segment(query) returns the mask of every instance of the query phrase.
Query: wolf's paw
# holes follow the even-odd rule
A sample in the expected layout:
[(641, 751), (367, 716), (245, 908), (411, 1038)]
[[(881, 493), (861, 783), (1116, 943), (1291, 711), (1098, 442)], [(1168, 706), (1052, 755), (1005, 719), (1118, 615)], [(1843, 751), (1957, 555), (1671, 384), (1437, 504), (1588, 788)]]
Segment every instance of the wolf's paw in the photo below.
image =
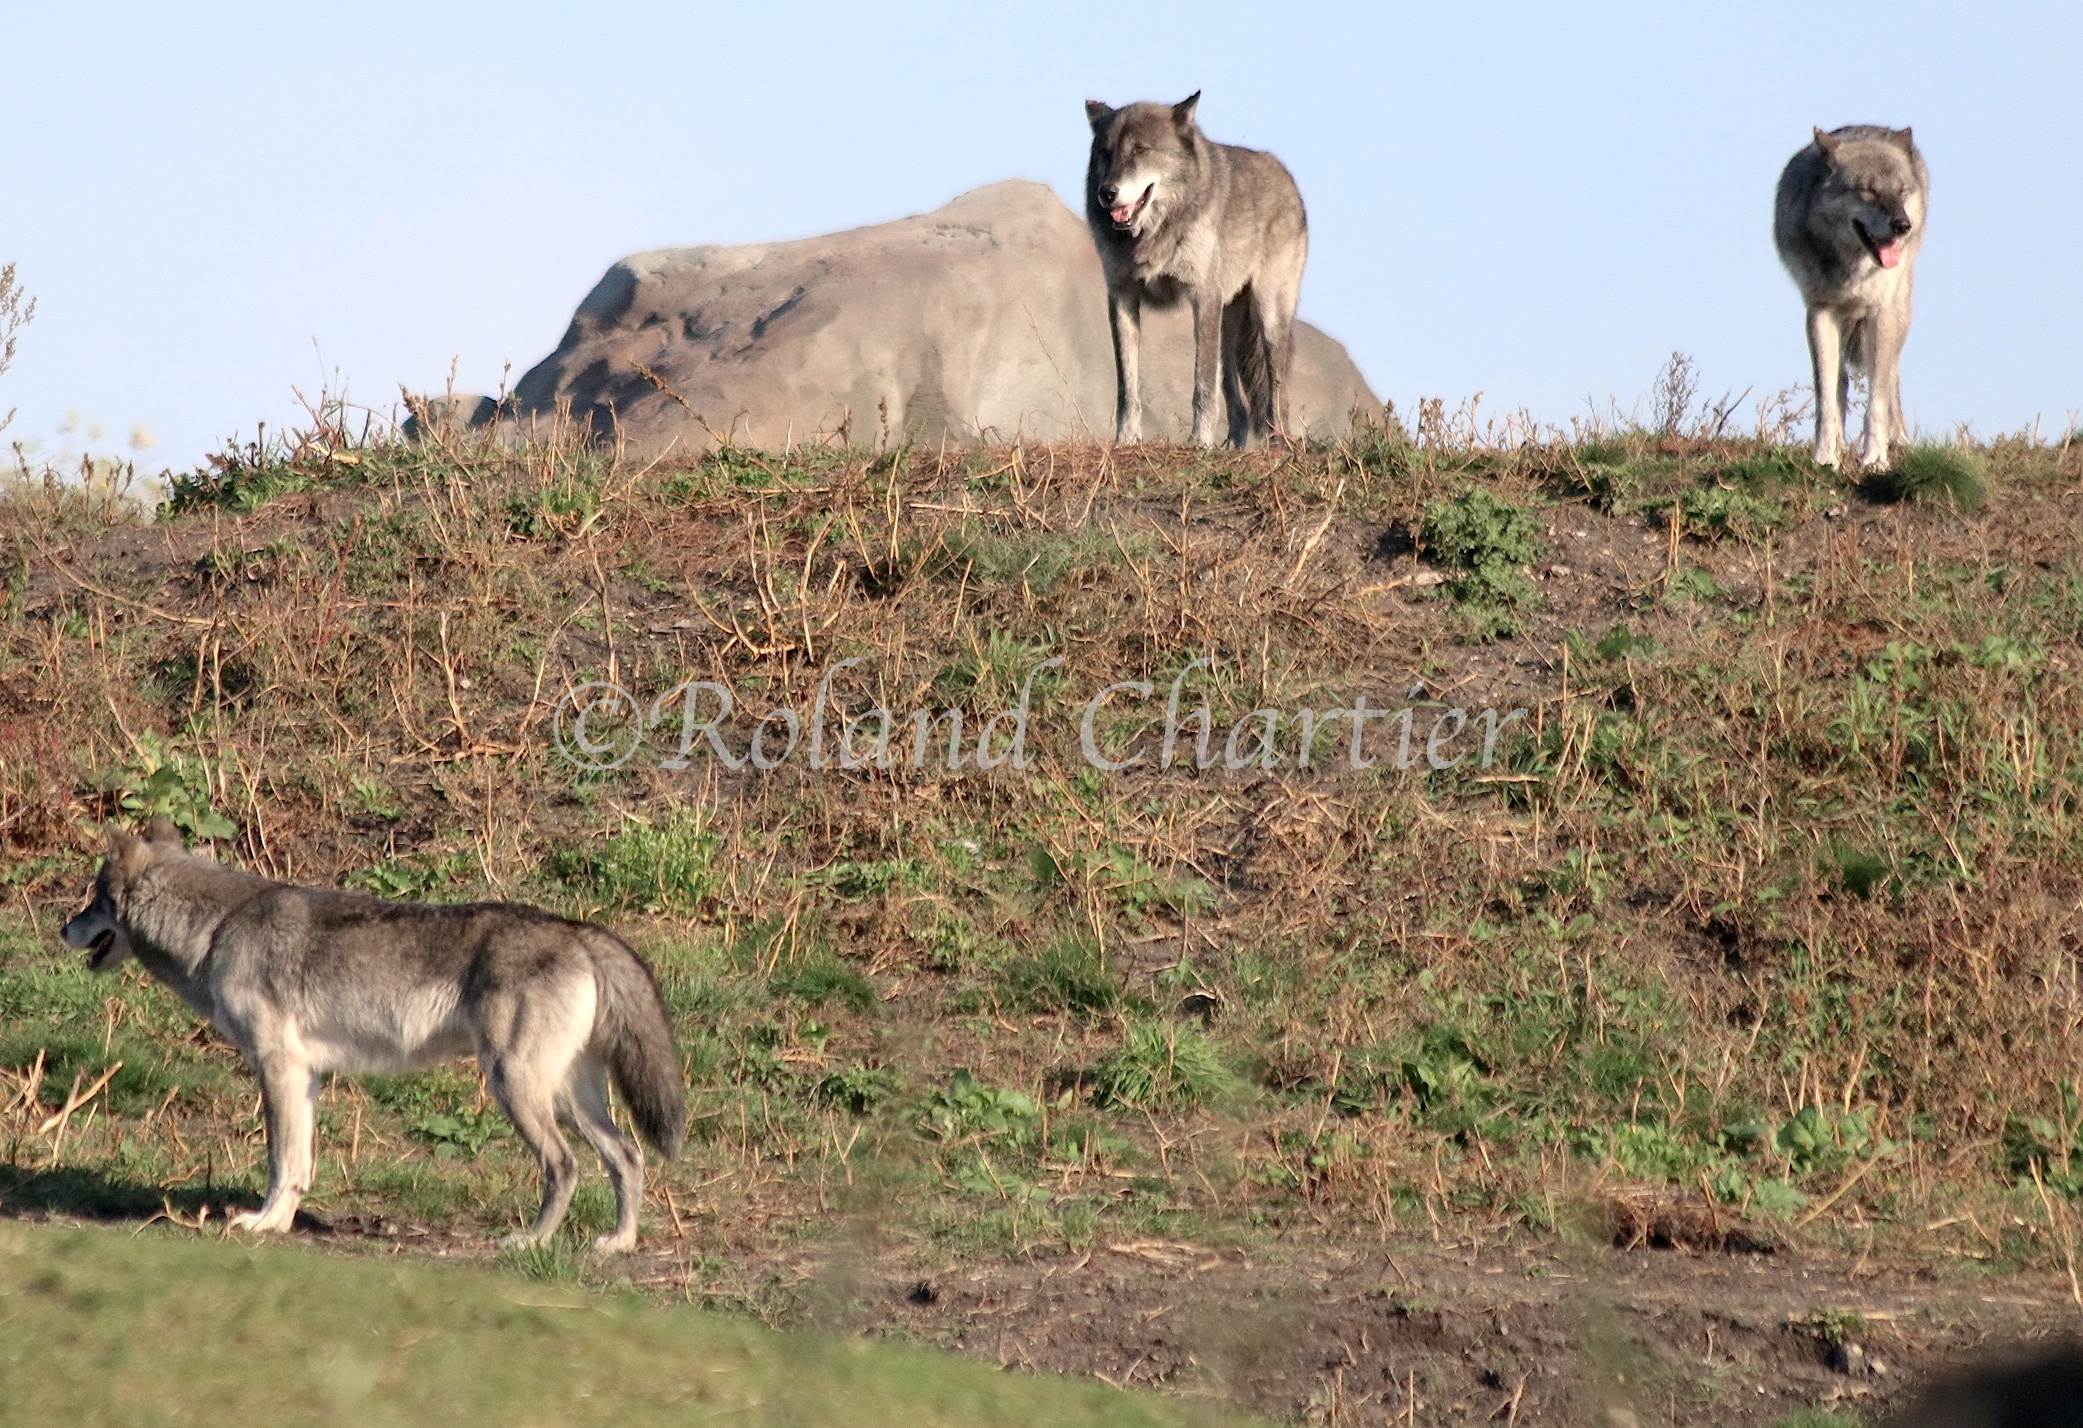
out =
[(270, 1233), (285, 1231), (288, 1225), (288, 1218), (262, 1211), (239, 1211), (228, 1218), (228, 1230), (235, 1232)]
[(540, 1233), (531, 1229), (505, 1235), (496, 1242), (500, 1250), (523, 1250), (537, 1247), (550, 1241), (551, 1234)]
[(627, 1253), (634, 1249), (636, 1244), (636, 1236), (633, 1232), (628, 1234), (614, 1233), (602, 1234), (591, 1241), (588, 1247), (590, 1252), (600, 1255), (607, 1255)]

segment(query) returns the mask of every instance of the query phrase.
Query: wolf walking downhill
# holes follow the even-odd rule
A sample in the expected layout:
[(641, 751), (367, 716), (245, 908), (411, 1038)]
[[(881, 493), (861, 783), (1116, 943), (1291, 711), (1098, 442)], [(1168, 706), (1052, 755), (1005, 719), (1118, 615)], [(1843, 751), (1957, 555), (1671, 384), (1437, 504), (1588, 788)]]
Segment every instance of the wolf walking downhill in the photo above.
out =
[(1192, 441), (1202, 446), (1215, 444), (1217, 387), (1227, 407), (1230, 440), (1240, 447), (1289, 430), (1288, 391), (1299, 289), (1307, 254), (1306, 211), (1292, 175), (1273, 154), (1209, 141), (1195, 122), (1198, 93), (1177, 104), (1135, 103), (1116, 109), (1094, 99), (1085, 105), (1092, 133), (1087, 182), (1087, 216), (1105, 273), (1117, 369), (1117, 442), (1133, 443), (1141, 438), (1140, 345), (1141, 306), (1170, 307), (1183, 300), (1192, 307), (1194, 342)]
[(1846, 400), (1853, 375), (1864, 376), (1869, 390), (1859, 460), (1865, 470), (1887, 469), (1893, 447), (1910, 440), (1900, 398), (1899, 361), (1911, 320), (1913, 271), (1923, 238), (1929, 179), (1910, 130), (1855, 124), (1827, 132), (1816, 128), (1812, 143), (1795, 154), (1783, 170), (1775, 195), (1774, 236), (1779, 255), (1803, 296), (1815, 387), (1816, 429), (1814, 460), (1834, 468), (1843, 454)]
[(611, 1075), (643, 1137), (666, 1158), (676, 1154), (685, 1133), (685, 1084), (666, 1012), (651, 970), (631, 948), (605, 929), (518, 904), (419, 905), (391, 903), (363, 894), (279, 883), (186, 851), (172, 822), (156, 817), (142, 839), (113, 827), (89, 903), (62, 930), (69, 946), (92, 949), (90, 969), (107, 972), (131, 955), (243, 1051), (260, 1078), (266, 1113), (270, 1181), (262, 1207), (232, 1217), (233, 1229), (286, 1231), (312, 1181), (317, 1080), (325, 1071), (401, 1072), (474, 1050), (494, 1096), (541, 1163), (544, 1195), (534, 1224), (507, 1243), (538, 1244), (552, 1237), (566, 1213), (578, 1173), (575, 1158), (556, 1122), (569, 1119), (601, 1158), (617, 1194), (616, 1226), (593, 1242), (600, 1251), (624, 1251), (635, 1244), (644, 1178), (643, 1151), (613, 1123), (606, 1096)]

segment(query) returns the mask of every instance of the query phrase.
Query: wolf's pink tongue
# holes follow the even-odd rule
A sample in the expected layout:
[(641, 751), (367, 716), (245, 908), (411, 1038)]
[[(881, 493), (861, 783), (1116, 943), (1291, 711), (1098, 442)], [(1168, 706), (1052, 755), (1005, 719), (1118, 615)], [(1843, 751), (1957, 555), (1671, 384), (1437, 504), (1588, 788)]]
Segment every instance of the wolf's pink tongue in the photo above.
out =
[(1123, 206), (1110, 210), (1110, 218), (1117, 223), (1127, 223), (1135, 212), (1133, 206)]
[(1892, 269), (1900, 264), (1902, 255), (1900, 243), (1890, 242), (1877, 246), (1877, 257), (1883, 268)]

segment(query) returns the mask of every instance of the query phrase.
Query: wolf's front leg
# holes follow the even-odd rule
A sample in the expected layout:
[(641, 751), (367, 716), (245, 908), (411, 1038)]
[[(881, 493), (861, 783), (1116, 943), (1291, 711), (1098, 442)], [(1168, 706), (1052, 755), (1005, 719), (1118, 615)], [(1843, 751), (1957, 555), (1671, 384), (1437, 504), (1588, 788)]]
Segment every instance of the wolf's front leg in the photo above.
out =
[(301, 1200), (310, 1187), (313, 1173), (317, 1076), (300, 1061), (270, 1059), (261, 1066), (269, 1165), (269, 1184), (264, 1202), (258, 1211), (239, 1212), (230, 1218), (230, 1229), (272, 1233), (289, 1229)]
[(1826, 307), (1810, 308), (1807, 317), (1807, 331), (1811, 353), (1815, 387), (1816, 425), (1813, 459), (1820, 466), (1835, 468), (1842, 458), (1844, 427), (1843, 398), (1845, 370), (1843, 364), (1843, 334), (1837, 315)]
[(1139, 375), (1140, 297), (1134, 290), (1118, 291), (1109, 288), (1109, 314), (1117, 365), (1117, 411), (1116, 444), (1133, 444), (1139, 441), (1142, 415)]
[(1885, 306), (1871, 321), (1869, 336), (1872, 354), (1867, 407), (1861, 445), (1861, 467), (1868, 471), (1886, 471), (1893, 466), (1893, 447), (1909, 442), (1909, 434), (1901, 407), (1899, 375), (1900, 354), (1907, 335), (1907, 313)]
[(1218, 444), (1217, 409), (1222, 403), (1221, 382), (1221, 342), (1224, 306), (1214, 292), (1195, 292), (1192, 303), (1193, 311), (1195, 354), (1192, 402), (1192, 441), (1196, 446), (1209, 447)]

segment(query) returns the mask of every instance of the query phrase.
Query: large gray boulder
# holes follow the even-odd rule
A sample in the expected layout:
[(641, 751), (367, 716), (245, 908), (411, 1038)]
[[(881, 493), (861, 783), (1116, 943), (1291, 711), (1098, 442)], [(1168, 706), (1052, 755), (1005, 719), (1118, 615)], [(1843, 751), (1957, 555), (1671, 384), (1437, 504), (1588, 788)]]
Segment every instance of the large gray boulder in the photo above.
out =
[[(702, 449), (723, 441), (768, 449), (841, 437), (854, 443), (1106, 440), (1114, 421), (1114, 368), (1101, 269), (1086, 226), (1044, 184), (1010, 180), (973, 191), (930, 214), (822, 237), (782, 243), (659, 250), (616, 263), (584, 299), (556, 351), (523, 376), (503, 420), (524, 426), (564, 412), (598, 432), (647, 449)], [(1291, 393), (1293, 419), (1312, 438), (1342, 435), (1354, 410), (1380, 406), (1340, 343), (1300, 323)], [(1155, 440), (1182, 440), (1190, 427), (1190, 317), (1183, 311), (1145, 313), (1145, 433)]]

